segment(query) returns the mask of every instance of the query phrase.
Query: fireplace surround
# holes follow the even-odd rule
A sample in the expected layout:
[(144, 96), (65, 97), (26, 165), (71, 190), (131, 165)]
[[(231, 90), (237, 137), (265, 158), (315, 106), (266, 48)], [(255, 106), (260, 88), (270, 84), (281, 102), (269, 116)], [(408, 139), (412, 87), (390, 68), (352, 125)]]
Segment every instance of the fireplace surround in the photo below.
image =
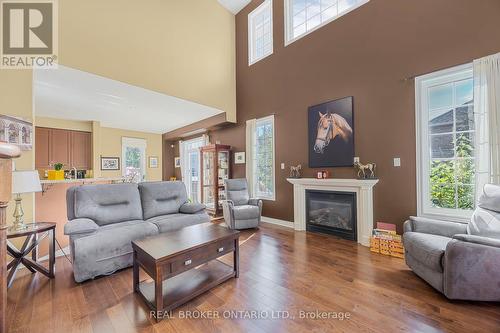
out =
[(329, 179), (303, 178), (288, 178), (287, 181), (293, 184), (294, 198), (294, 228), (298, 231), (303, 231), (307, 229), (306, 216), (306, 190), (350, 192), (356, 194), (356, 234), (357, 242), (365, 246), (369, 246), (373, 227), (373, 187), (378, 183), (379, 179), (337, 179), (333, 178)]

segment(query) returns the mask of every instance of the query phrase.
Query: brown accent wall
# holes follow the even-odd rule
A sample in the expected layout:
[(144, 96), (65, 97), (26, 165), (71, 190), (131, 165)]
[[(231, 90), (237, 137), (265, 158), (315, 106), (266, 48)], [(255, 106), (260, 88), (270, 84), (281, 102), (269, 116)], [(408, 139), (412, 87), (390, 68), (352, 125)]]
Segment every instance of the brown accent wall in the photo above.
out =
[[(273, 0), (274, 37), (274, 54), (248, 67), (247, 42), (247, 14), (263, 1), (254, 1), (236, 16), (237, 78), (237, 126), (210, 132), (211, 142), (217, 140), (235, 147), (234, 151), (245, 151), (245, 120), (275, 113), (276, 117), (276, 201), (265, 201), (263, 215), (293, 222), (293, 186), (286, 182), (289, 166), (299, 164), (307, 167), (307, 106), (347, 96), (354, 96), (355, 128), (355, 150), (361, 161), (377, 163), (380, 182), (375, 188), (375, 220), (398, 224), (400, 232), (402, 223), (409, 215), (416, 214), (416, 180), (414, 82), (405, 78), (469, 62), (477, 58), (500, 51), (500, 0), (427, 0), (413, 1), (391, 0), (373, 0), (356, 10), (285, 47), (284, 42), (284, 28), (283, 1)], [(355, 176), (352, 168), (334, 168), (330, 170), (332, 177), (346, 178)], [(235, 177), (244, 177), (245, 165), (238, 165), (233, 172)], [(401, 157), (402, 167), (392, 167), (393, 157)], [(312, 177), (315, 171), (306, 167), (303, 176)], [(286, 163), (286, 170), (279, 170), (280, 162)]]

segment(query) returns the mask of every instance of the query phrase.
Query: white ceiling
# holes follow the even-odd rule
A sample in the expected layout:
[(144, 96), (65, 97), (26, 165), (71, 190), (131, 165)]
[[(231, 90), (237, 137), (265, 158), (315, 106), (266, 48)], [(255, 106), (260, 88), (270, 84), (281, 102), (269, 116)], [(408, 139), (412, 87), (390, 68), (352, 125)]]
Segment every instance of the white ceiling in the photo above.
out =
[(35, 116), (85, 121), (99, 121), (103, 127), (108, 127), (155, 133), (165, 133), (215, 115), (224, 111), (210, 107), (124, 83), (60, 65), (55, 69), (34, 69), (34, 100)]
[(251, 2), (251, 0), (218, 0), (219, 3), (232, 13), (236, 15), (238, 12)]

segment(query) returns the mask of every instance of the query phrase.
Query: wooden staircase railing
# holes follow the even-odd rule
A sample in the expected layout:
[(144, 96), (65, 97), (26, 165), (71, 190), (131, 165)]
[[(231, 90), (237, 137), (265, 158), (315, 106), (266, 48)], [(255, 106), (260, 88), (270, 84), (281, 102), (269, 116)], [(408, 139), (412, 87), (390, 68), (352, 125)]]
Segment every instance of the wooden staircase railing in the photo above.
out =
[(7, 294), (7, 285), (6, 281), (7, 273), (7, 257), (6, 230), (6, 211), (8, 203), (11, 199), (12, 165), (11, 159), (20, 156), (20, 152), (19, 147), (2, 142), (0, 142), (0, 332), (6, 332), (6, 316)]

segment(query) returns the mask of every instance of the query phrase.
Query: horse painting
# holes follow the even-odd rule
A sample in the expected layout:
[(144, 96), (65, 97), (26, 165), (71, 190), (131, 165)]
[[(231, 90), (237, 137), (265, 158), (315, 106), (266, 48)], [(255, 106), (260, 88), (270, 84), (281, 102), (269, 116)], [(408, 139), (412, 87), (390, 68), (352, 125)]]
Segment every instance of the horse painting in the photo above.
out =
[(324, 103), (309, 107), (308, 114), (309, 159), (309, 168), (332, 167), (344, 167), (353, 166), (354, 154), (354, 132), (353, 97), (344, 98)]
[(323, 154), (324, 150), (335, 137), (340, 136), (346, 143), (353, 132), (351, 127), (343, 117), (335, 113), (331, 114), (330, 112), (323, 114), (318, 111), (320, 118), (317, 127), (317, 132), (316, 139), (314, 147), (314, 151), (317, 153)]

